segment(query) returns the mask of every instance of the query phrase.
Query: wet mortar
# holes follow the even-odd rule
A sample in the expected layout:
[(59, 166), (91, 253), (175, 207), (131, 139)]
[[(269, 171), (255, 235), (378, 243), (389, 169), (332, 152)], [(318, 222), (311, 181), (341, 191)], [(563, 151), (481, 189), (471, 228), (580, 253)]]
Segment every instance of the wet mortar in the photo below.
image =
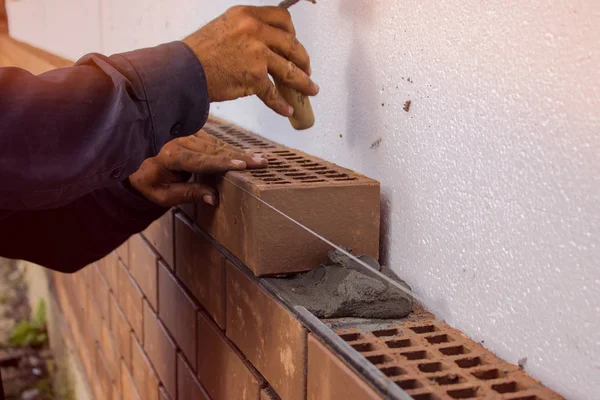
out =
[[(414, 302), (411, 295), (403, 291), (369, 271), (358, 263), (337, 250), (331, 250), (328, 262), (310, 271), (280, 278), (264, 278), (280, 291), (282, 296), (292, 304), (303, 306), (316, 316), (320, 318), (342, 318), (347, 317), (377, 319), (396, 319), (403, 318), (410, 314)], [(410, 287), (396, 276), (387, 266), (381, 266), (373, 257), (361, 255), (357, 258), (404, 286), (410, 294)]]

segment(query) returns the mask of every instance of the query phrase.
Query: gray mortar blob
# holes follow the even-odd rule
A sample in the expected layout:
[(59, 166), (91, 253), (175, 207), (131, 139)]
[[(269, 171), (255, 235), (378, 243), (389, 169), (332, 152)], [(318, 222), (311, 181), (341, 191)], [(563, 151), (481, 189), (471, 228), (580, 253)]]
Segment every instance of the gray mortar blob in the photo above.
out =
[[(413, 305), (413, 300), (412, 296), (385, 281), (367, 269), (338, 250), (330, 250), (329, 255), (329, 261), (313, 270), (283, 278), (267, 278), (267, 280), (276, 286), (288, 300), (294, 304), (303, 306), (320, 318), (339, 318), (348, 317), (382, 319), (399, 318), (405, 317), (411, 312)], [(396, 276), (387, 266), (381, 266), (373, 257), (363, 255), (358, 258), (411, 291), (410, 287)]]

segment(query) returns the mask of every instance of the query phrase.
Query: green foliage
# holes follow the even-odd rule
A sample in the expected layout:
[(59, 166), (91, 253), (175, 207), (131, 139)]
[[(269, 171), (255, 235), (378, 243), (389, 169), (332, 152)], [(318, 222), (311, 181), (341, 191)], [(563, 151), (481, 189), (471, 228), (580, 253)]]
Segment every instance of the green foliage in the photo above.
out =
[(33, 319), (20, 321), (15, 327), (11, 333), (10, 338), (10, 344), (19, 347), (30, 347), (28, 346), (36, 347), (42, 345), (47, 341), (46, 324), (46, 309), (45, 300), (41, 299)]

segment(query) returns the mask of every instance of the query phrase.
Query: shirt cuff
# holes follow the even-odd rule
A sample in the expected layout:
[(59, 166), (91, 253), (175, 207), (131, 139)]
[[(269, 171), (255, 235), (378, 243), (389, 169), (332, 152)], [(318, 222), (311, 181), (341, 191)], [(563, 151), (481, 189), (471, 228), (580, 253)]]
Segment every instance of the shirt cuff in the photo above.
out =
[(203, 127), (208, 118), (210, 103), (204, 69), (195, 55), (189, 47), (182, 42), (178, 41), (151, 48), (144, 49), (122, 54), (134, 67), (143, 85), (152, 122), (154, 155), (158, 154), (163, 145), (172, 139), (193, 134)]

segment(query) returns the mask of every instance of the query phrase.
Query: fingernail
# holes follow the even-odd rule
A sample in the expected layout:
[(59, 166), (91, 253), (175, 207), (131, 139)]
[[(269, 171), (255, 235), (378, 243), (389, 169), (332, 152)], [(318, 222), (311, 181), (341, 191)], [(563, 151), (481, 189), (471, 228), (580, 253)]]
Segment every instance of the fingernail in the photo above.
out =
[(294, 114), (294, 110), (292, 106), (288, 106), (288, 116), (293, 116)]
[(312, 68), (309, 64), (308, 70), (308, 74), (309, 76), (312, 75)]
[(245, 167), (246, 165), (246, 163), (244, 161), (240, 160), (231, 160), (231, 165), (232, 165), (237, 168), (241, 167)]
[(214, 206), (216, 205), (216, 200), (215, 196), (207, 194), (203, 196), (203, 201), (208, 204)]
[(262, 164), (263, 163), (267, 160), (266, 159), (262, 157), (253, 157), (252, 160), (256, 163)]
[(318, 94), (320, 90), (319, 84), (318, 86), (316, 83), (312, 82), (313, 89), (315, 94)]

